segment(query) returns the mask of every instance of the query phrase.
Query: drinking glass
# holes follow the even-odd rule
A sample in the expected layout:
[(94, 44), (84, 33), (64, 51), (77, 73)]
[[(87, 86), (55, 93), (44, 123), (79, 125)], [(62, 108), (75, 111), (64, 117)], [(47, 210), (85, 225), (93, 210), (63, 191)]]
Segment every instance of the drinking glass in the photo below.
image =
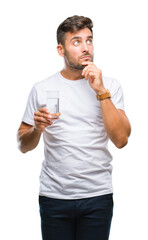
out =
[(59, 112), (59, 91), (47, 91), (47, 107), (50, 113), (51, 115), (52, 113), (52, 117), (56, 119), (57, 118), (59, 117), (55, 115), (55, 114)]

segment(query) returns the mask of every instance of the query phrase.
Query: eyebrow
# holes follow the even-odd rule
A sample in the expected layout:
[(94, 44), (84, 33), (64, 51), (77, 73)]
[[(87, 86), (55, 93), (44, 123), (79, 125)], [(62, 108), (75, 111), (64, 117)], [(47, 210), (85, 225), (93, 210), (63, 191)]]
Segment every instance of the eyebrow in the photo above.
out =
[[(77, 36), (75, 38), (74, 36), (71, 40), (71, 41), (81, 39), (83, 38)], [(93, 39), (93, 36), (87, 36), (87, 39)]]

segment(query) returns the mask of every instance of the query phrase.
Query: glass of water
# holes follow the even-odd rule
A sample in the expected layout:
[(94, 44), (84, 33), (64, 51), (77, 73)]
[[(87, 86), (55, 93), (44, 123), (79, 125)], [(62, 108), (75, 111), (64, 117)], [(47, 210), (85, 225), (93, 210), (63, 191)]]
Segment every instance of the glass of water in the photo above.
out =
[(57, 118), (59, 117), (55, 115), (57, 114), (55, 113), (59, 113), (59, 91), (48, 91), (46, 92), (47, 94), (47, 107), (50, 113), (51, 115), (52, 113), (52, 117), (56, 119)]

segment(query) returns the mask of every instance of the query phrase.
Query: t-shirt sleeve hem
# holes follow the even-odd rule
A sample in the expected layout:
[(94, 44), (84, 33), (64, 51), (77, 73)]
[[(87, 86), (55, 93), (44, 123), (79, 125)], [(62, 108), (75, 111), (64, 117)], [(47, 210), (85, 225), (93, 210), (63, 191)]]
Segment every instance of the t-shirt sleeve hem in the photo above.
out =
[(26, 122), (24, 123), (34, 126), (34, 121), (28, 120), (30, 119), (22, 118), (22, 122)]
[(119, 105), (115, 105), (116, 109), (119, 109), (125, 111), (125, 110), (124, 106)]

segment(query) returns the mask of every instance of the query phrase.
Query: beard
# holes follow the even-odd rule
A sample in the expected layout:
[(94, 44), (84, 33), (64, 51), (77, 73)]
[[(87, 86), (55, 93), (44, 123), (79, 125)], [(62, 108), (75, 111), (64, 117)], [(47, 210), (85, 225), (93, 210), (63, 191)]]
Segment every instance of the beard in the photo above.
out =
[[(70, 68), (77, 70), (83, 70), (86, 66), (87, 65), (83, 65), (77, 62), (79, 61), (71, 55), (70, 55), (66, 49), (64, 49), (64, 56), (65, 60)], [(91, 60), (89, 61), (93, 62), (94, 55), (92, 53), (91, 55), (87, 52), (80, 57), (81, 58), (86, 56), (90, 56)]]

